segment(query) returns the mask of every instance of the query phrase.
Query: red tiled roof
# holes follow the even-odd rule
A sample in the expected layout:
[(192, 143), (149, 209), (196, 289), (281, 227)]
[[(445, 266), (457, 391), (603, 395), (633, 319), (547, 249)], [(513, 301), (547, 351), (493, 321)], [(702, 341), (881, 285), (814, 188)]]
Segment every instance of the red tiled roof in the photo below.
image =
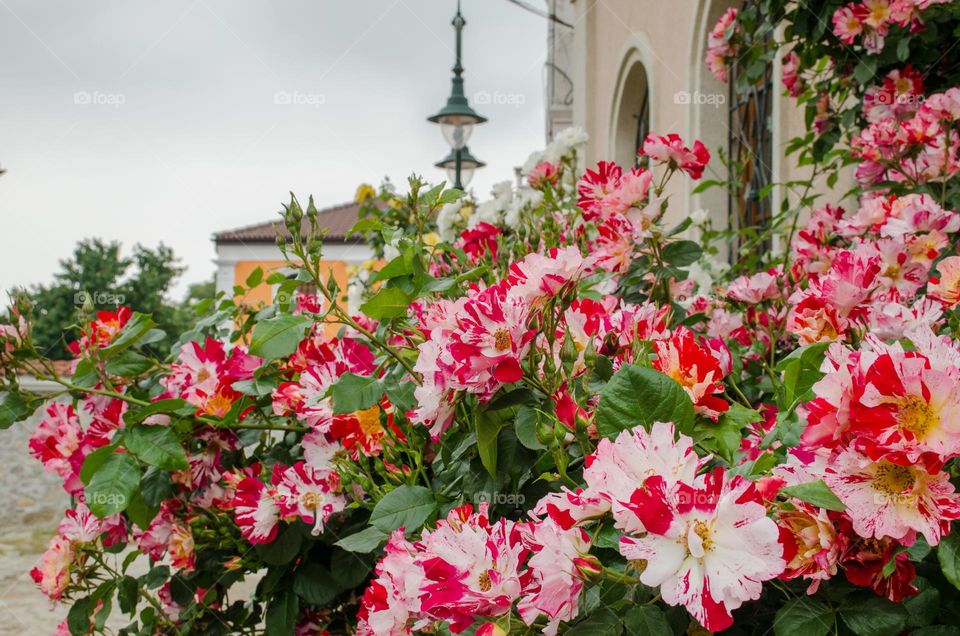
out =
[[(275, 243), (279, 231), (286, 238), (290, 240), (291, 236), (281, 220), (271, 221), (220, 232), (214, 234), (215, 243)], [(320, 226), (328, 228), (325, 240), (332, 242), (347, 242), (347, 233), (357, 222), (359, 208), (358, 204), (351, 202), (318, 210), (318, 219)], [(305, 236), (309, 228), (309, 221), (304, 217), (302, 224), (302, 231)]]

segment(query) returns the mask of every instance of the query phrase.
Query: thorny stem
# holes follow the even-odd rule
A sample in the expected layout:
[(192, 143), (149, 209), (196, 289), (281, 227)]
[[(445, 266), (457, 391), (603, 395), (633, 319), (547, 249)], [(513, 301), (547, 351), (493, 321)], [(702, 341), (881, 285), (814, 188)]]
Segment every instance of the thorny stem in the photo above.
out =
[[(175, 634), (179, 635), (182, 633), (163, 607), (152, 595), (148, 593), (144, 586), (138, 583), (138, 590), (140, 597), (144, 598), (159, 614), (169, 625)], [(120, 580), (123, 576), (104, 561), (100, 554), (95, 553), (91, 553), (97, 564), (101, 567), (116, 580)]]

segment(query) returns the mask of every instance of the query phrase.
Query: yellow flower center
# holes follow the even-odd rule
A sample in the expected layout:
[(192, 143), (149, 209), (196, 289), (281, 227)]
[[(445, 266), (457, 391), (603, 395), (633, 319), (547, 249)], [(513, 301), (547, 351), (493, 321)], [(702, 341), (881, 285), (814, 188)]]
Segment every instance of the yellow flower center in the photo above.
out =
[(917, 396), (911, 396), (900, 401), (899, 406), (898, 424), (902, 430), (909, 431), (917, 440), (922, 440), (939, 425), (939, 415), (928, 402)]
[(219, 417), (225, 417), (232, 407), (232, 400), (227, 396), (222, 393), (218, 393), (208, 400), (207, 400), (203, 409), (203, 412), (209, 415), (213, 415)]
[(877, 467), (872, 485), (874, 489), (887, 495), (899, 495), (912, 488), (915, 483), (915, 478), (910, 467), (902, 466), (886, 462), (880, 462)]
[(383, 431), (380, 421), (380, 408), (376, 405), (368, 409), (357, 411), (354, 414), (357, 418), (359, 422), (359, 427), (365, 436), (370, 437), (380, 433)]
[(488, 572), (484, 571), (479, 575), (478, 579), (479, 587), (482, 592), (486, 592), (490, 590), (492, 586), (492, 582)]
[(502, 352), (512, 348), (512, 340), (509, 331), (505, 329), (499, 329), (494, 334), (494, 343), (496, 350)]
[(870, 19), (878, 25), (886, 20), (890, 12), (888, 6), (885, 4), (875, 4), (870, 11)]
[(710, 527), (704, 521), (697, 520), (694, 524), (694, 532), (699, 536), (702, 541), (703, 548), (705, 552), (712, 550), (714, 543), (711, 537)]
[(315, 492), (311, 491), (303, 494), (300, 499), (301, 505), (306, 509), (315, 511), (321, 505), (321, 497)]

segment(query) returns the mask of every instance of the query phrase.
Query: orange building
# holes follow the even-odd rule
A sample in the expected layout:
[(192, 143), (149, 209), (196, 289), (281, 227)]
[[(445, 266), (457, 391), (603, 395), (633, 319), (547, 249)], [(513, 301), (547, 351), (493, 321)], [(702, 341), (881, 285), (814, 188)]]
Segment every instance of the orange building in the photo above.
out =
[[(235, 285), (244, 285), (249, 275), (259, 266), (264, 272), (264, 280), (273, 272), (293, 273), (276, 243), (278, 234), (292, 238), (281, 220), (277, 220), (215, 233), (213, 238), (216, 251), (216, 290), (231, 294)], [(355, 203), (347, 203), (320, 210), (318, 214), (319, 225), (328, 229), (324, 245), (324, 270), (332, 272), (342, 292), (346, 292), (348, 285), (348, 267), (357, 266), (373, 258), (373, 251), (357, 237), (348, 237), (347, 233), (357, 221), (359, 206)], [(263, 282), (243, 297), (243, 302), (253, 306), (272, 303), (276, 288)], [(302, 227), (305, 233), (308, 229), (308, 221), (304, 218)]]

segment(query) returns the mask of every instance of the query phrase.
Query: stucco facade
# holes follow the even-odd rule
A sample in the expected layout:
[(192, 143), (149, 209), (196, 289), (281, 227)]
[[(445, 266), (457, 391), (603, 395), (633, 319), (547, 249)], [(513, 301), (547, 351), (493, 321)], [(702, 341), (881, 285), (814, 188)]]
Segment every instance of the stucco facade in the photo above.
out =
[[(725, 0), (555, 0), (554, 13), (572, 26), (572, 38), (551, 38), (549, 60), (569, 64), (565, 70), (572, 82), (572, 121), (591, 135), (584, 159), (587, 167), (601, 160), (614, 160), (625, 166), (632, 165), (636, 148), (637, 111), (642, 97), (646, 97), (650, 131), (662, 134), (676, 132), (689, 142), (700, 138), (713, 155), (704, 179), (727, 179), (727, 172), (716, 151), (728, 148), (730, 105), (729, 85), (715, 79), (707, 70), (704, 60), (708, 33), (725, 10), (742, 3)], [(789, 140), (805, 133), (802, 110), (782, 91), (779, 62), (771, 70), (772, 101), (769, 120), (772, 136), (769, 168), (773, 181), (780, 184), (801, 179), (809, 173), (795, 167), (794, 157), (783, 156)], [(729, 205), (726, 192), (716, 187), (695, 195), (690, 179), (674, 179), (669, 186), (671, 204), (667, 221), (678, 221), (686, 214), (701, 208), (709, 211), (716, 227), (727, 227)], [(770, 194), (774, 211), (786, 196), (794, 203), (801, 194), (777, 185)], [(547, 131), (557, 128), (548, 121)], [(548, 104), (547, 118), (553, 113)]]

